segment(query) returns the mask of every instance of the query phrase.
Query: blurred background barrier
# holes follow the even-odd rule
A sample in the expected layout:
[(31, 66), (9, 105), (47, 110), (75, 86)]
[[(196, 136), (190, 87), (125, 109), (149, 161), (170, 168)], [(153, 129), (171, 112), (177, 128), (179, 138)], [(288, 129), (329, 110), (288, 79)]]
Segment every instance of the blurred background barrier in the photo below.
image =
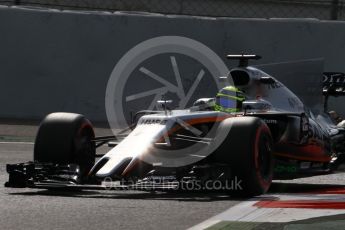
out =
[(137, 11), (169, 14), (186, 15), (193, 15), (219, 17), (261, 18), (316, 18), (326, 20), (345, 20), (345, 14), (344, 1), (340, 0), (0, 0), (0, 4), (13, 5), (36, 6), (45, 7), (63, 10), (88, 10), (111, 11)]
[[(322, 93), (315, 88), (303, 92), (303, 84), (299, 82), (309, 82), (305, 79), (298, 81), (307, 75), (321, 76), (322, 68), (326, 71), (338, 71), (345, 72), (345, 22), (323, 21), (312, 19), (275, 19), (219, 18), (180, 16), (132, 12), (113, 12), (64, 11), (18, 6), (1, 6), (0, 11), (0, 118), (23, 119), (41, 119), (47, 112), (64, 111), (83, 113), (93, 121), (106, 122), (105, 102), (107, 82), (115, 66), (126, 53), (141, 42), (160, 36), (179, 36), (189, 38), (201, 43), (208, 47), (220, 57), (229, 68), (234, 67), (238, 63), (224, 59), (227, 53), (253, 53), (262, 55), (264, 58), (251, 64), (266, 65), (267, 71), (283, 77), (290, 76), (289, 84), (296, 83), (300, 92), (314, 94), (318, 97)], [(134, 69), (125, 88), (126, 95), (132, 95), (158, 87), (163, 86), (158, 82), (142, 84), (141, 81), (146, 75), (138, 68), (143, 66), (154, 73), (168, 78), (173, 76), (172, 57), (176, 58), (182, 76), (190, 86), (200, 71), (193, 61), (179, 54), (164, 53), (144, 62)], [(343, 98), (330, 100), (330, 108), (334, 108), (342, 114), (345, 114)], [(281, 64), (318, 59), (318, 64), (296, 65), (290, 68), (283, 68)], [(215, 91), (209, 90), (208, 83), (203, 83), (198, 87), (205, 97), (215, 95)], [(142, 105), (143, 101), (131, 101), (132, 108)], [(279, 66), (279, 71), (269, 68), (266, 64)], [(125, 117), (130, 118), (130, 111), (126, 111)], [(130, 103), (123, 102), (124, 107)]]

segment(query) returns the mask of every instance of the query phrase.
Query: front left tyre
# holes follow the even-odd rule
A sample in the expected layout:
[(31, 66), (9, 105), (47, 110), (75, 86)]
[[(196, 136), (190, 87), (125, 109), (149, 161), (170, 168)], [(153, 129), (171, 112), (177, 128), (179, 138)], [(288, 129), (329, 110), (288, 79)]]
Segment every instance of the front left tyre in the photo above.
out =
[(220, 127), (221, 132), (225, 132), (228, 133), (224, 141), (218, 148), (216, 154), (219, 162), (228, 164), (231, 171), (231, 177), (229, 178), (231, 182), (235, 181), (239, 182), (239, 188), (234, 188), (230, 191), (232, 195), (239, 196), (248, 197), (263, 194), (267, 192), (272, 182), (274, 162), (273, 151), (273, 141), (271, 133), (265, 122), (258, 118), (254, 117), (240, 117), (236, 118), (229, 118), (221, 122)]

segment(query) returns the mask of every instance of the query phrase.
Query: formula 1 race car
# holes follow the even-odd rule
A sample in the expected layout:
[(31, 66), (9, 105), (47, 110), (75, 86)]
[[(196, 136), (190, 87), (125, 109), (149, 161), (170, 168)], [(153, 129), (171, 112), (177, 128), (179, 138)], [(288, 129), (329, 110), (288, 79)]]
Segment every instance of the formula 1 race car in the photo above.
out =
[[(103, 189), (109, 186), (110, 180), (112, 188), (139, 188), (168, 189), (189, 187), (206, 189), (216, 185), (236, 195), (245, 196), (259, 195), (267, 192), (273, 179), (291, 179), (333, 173), (345, 160), (345, 128), (335, 124), (327, 113), (327, 101), (329, 96), (345, 95), (345, 75), (340, 73), (324, 73), (323, 92), (325, 99), (325, 108), (318, 111), (307, 108), (298, 97), (278, 80), (264, 72), (247, 64), (250, 59), (259, 59), (258, 55), (228, 55), (228, 59), (239, 59), (240, 65), (229, 72), (227, 78), (232, 80), (237, 90), (232, 91), (233, 95), (228, 95), (224, 92), (225, 97), (240, 99), (241, 103), (235, 105), (235, 110), (214, 109), (221, 101), (222, 97), (198, 99), (191, 108), (182, 110), (168, 110), (168, 100), (159, 101), (163, 109), (158, 111), (139, 111), (134, 118), (132, 126), (128, 133), (122, 132), (115, 136), (95, 137), (91, 123), (83, 115), (68, 113), (54, 113), (47, 116), (41, 123), (35, 141), (33, 162), (8, 165), (9, 181), (4, 185), (8, 187), (53, 188)], [(112, 149), (102, 156), (96, 155), (96, 148), (107, 143)], [(320, 95), (322, 80), (320, 79)]]

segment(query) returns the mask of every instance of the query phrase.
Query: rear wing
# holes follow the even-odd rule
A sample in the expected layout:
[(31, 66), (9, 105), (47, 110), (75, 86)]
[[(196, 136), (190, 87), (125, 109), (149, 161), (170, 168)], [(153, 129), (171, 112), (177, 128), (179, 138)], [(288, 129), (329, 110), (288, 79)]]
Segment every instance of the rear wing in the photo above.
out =
[(341, 96), (345, 96), (345, 73), (337, 72), (324, 72), (323, 75), (323, 95), (328, 96), (336, 96), (334, 97)]

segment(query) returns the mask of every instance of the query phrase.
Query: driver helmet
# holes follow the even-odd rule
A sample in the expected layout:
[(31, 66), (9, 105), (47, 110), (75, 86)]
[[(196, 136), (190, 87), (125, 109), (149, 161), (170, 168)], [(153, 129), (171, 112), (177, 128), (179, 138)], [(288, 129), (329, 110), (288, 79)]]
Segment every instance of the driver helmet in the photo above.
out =
[(237, 112), (241, 111), (242, 107), (242, 103), (245, 99), (244, 93), (239, 89), (233, 86), (227, 86), (222, 89), (217, 93), (214, 108), (217, 111), (226, 112), (230, 113), (231, 112)]

